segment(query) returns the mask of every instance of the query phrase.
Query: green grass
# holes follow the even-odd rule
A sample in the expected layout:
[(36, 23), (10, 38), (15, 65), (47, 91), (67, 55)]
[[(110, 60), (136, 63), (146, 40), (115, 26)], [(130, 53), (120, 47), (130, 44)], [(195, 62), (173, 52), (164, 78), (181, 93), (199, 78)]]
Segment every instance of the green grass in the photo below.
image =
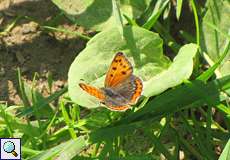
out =
[[(0, 137), (18, 137), (22, 139), (22, 155), (23, 159), (45, 160), (54, 159), (87, 159), (91, 160), (102, 159), (141, 160), (158, 159), (163, 155), (166, 159), (173, 160), (177, 160), (182, 151), (186, 159), (212, 160), (217, 159), (224, 160), (230, 157), (230, 144), (229, 140), (230, 136), (230, 106), (229, 102), (230, 96), (230, 73), (223, 76), (217, 76), (216, 72), (221, 72), (221, 66), (225, 63), (229, 61), (230, 43), (229, 34), (216, 23), (203, 22), (204, 15), (200, 13), (201, 6), (193, 0), (188, 1), (178, 0), (176, 6), (170, 1), (165, 1), (159, 0), (155, 3), (151, 2), (146, 10), (137, 19), (131, 16), (126, 13), (122, 13), (122, 5), (117, 0), (113, 0), (111, 9), (116, 22), (114, 27), (118, 27), (121, 34), (125, 39), (124, 25), (138, 26), (153, 32), (157, 32), (163, 39), (164, 45), (173, 55), (177, 54), (180, 48), (184, 45), (182, 41), (188, 43), (195, 41), (201, 54), (197, 54), (194, 60), (193, 75), (188, 79), (184, 80), (182, 84), (168, 89), (158, 95), (147, 97), (143, 97), (132, 109), (125, 112), (112, 112), (104, 108), (87, 109), (73, 101), (68, 93), (68, 88), (66, 85), (63, 89), (56, 91), (52, 91), (53, 78), (50, 73), (47, 79), (49, 96), (45, 97), (37, 91), (35, 83), (38, 75), (35, 73), (32, 85), (28, 85), (23, 79), (19, 67), (16, 74), (18, 82), (18, 93), (21, 99), (22, 105), (9, 105), (5, 102), (0, 102)], [(225, 43), (222, 47), (220, 56), (216, 59), (212, 59), (213, 65), (206, 66), (208, 61), (205, 57), (206, 51), (203, 46), (202, 42), (203, 34), (201, 34), (202, 28), (206, 23), (219, 36), (224, 37)], [(182, 40), (178, 42), (178, 37), (174, 37), (170, 28), (170, 23), (173, 23), (169, 16), (173, 16), (178, 20), (176, 25), (180, 27), (181, 19), (185, 11), (183, 5), (190, 5), (191, 9), (190, 14), (195, 17), (188, 17), (195, 22), (193, 33), (182, 30), (178, 34)], [(48, 21), (45, 21), (45, 25), (39, 24), (41, 32), (61, 32), (65, 34), (70, 34), (91, 42), (93, 38), (75, 31), (71, 31), (58, 27), (59, 17), (63, 18), (64, 12), (60, 10), (60, 14)], [(23, 17), (21, 16), (8, 25), (0, 34), (5, 36), (22, 19), (37, 21), (28, 16)], [(168, 17), (164, 18), (163, 16), (165, 9), (171, 7)], [(220, 147), (223, 153), (220, 157), (215, 150)], [(217, 118), (216, 114), (221, 117), (221, 121)]]

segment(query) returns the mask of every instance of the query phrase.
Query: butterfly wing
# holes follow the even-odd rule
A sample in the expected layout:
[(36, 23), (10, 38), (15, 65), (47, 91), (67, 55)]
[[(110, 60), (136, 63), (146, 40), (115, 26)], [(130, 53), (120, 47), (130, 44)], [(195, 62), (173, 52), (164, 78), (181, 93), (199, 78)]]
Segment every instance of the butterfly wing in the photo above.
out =
[(129, 105), (130, 104), (131, 105), (135, 104), (141, 95), (142, 94), (143, 86), (142, 80), (138, 77), (135, 77), (134, 81), (135, 85), (135, 89), (134, 92), (131, 97)]
[(83, 83), (79, 83), (79, 86), (85, 91), (89, 94), (97, 98), (102, 101), (106, 100), (105, 99), (105, 96), (103, 91), (102, 90), (97, 88)]
[(108, 105), (105, 100), (106, 98), (106, 97), (103, 91), (102, 90), (97, 88), (83, 83), (79, 83), (79, 86), (85, 91), (89, 94), (97, 98), (107, 105), (106, 108), (107, 108), (113, 111), (125, 111), (130, 108), (128, 107), (130, 106), (118, 106)]
[(131, 64), (122, 52), (118, 52), (115, 56), (106, 75), (105, 82), (105, 86), (106, 88), (110, 87), (114, 87), (120, 83), (124, 81), (129, 77), (132, 75), (133, 71), (132, 65)]
[(130, 77), (123, 82), (119, 83), (116, 87), (113, 88), (115, 92), (122, 96), (123, 97), (128, 100), (129, 103), (127, 104), (131, 105), (135, 104), (138, 99), (141, 95), (143, 89), (143, 85), (142, 81), (139, 77), (132, 75)]
[(125, 111), (131, 107), (127, 106), (107, 106), (107, 108), (113, 111)]
[[(143, 88), (143, 84), (141, 79), (133, 75), (131, 77), (124, 82), (119, 84), (114, 89), (114, 91), (118, 93), (122, 98), (117, 99), (114, 101), (117, 103), (124, 104), (122, 105), (115, 105), (115, 103), (113, 105), (113, 101), (107, 102), (107, 98), (105, 101), (106, 107), (111, 110), (114, 111), (125, 111), (131, 107), (128, 105), (132, 105), (136, 104), (137, 101), (141, 95)], [(123, 99), (123, 98), (127, 100), (127, 103), (119, 102), (119, 99)]]

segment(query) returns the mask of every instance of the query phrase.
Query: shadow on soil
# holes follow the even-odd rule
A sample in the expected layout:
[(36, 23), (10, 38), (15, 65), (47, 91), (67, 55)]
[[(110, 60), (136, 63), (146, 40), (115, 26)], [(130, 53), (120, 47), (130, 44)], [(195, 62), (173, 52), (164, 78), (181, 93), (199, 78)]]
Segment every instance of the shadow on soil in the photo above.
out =
[[(62, 34), (59, 35), (40, 31), (39, 27), (29, 20), (25, 19), (20, 19), (12, 30), (7, 35), (1, 36), (0, 34), (0, 101), (6, 101), (10, 104), (14, 104), (19, 102), (16, 89), (17, 87), (17, 67), (21, 68), (22, 74), (26, 81), (31, 81), (35, 72), (39, 74), (39, 79), (42, 79), (44, 83), (47, 78), (47, 73), (50, 72), (53, 76), (54, 81), (61, 81), (66, 82), (69, 67), (76, 56), (85, 46), (86, 41), (82, 40), (78, 38), (68, 37)], [(0, 12), (3, 20), (0, 26), (1, 29), (14, 20), (19, 16), (27, 16), (31, 17), (41, 24), (44, 24), (48, 20), (58, 15), (60, 12), (52, 2), (44, 0), (27, 1), (17, 0), (6, 8), (1, 10), (4, 4), (0, 3)], [(59, 20), (58, 24), (63, 26), (71, 27), (71, 24), (63, 17)]]

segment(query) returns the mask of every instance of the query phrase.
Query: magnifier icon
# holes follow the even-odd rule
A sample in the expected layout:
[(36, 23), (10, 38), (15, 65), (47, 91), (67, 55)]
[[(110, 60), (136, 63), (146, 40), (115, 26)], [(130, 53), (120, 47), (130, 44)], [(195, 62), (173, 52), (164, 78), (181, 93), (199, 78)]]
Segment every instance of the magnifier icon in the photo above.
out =
[(18, 155), (15, 150), (15, 146), (13, 142), (9, 141), (7, 141), (3, 144), (3, 148), (5, 152), (13, 154), (16, 158)]

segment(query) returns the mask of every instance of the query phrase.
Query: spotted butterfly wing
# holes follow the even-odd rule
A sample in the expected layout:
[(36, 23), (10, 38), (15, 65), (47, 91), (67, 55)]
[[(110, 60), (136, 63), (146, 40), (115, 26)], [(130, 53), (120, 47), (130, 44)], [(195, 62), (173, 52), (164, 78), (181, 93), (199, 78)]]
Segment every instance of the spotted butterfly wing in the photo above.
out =
[(131, 107), (129, 105), (135, 104), (139, 97), (140, 97), (142, 90), (143, 87), (142, 82), (139, 78), (133, 75), (133, 68), (131, 64), (126, 57), (122, 52), (118, 52), (115, 56), (107, 73), (105, 81), (105, 87), (113, 89), (113, 91), (119, 95), (119, 96), (111, 94), (110, 97), (105, 99), (105, 104), (110, 108), (108, 109), (119, 111), (124, 111)]
[(114, 86), (114, 91), (116, 92), (123, 97), (128, 100), (129, 103), (127, 104), (131, 105), (135, 104), (140, 96), (141, 96), (142, 91), (143, 87), (142, 80), (138, 77), (134, 75), (131, 75), (130, 77), (123, 82), (119, 83), (115, 88)]
[[(130, 77), (123, 82), (119, 83), (116, 87), (113, 87), (112, 92), (113, 90), (113, 94), (105, 94), (106, 96), (105, 100), (105, 104), (110, 110), (117, 111), (124, 111), (130, 108), (130, 105), (132, 105), (136, 103), (142, 92), (143, 86), (141, 79), (133, 75), (130, 76)], [(104, 91), (108, 92), (107, 89)]]
[(120, 83), (124, 81), (132, 75), (133, 71), (132, 65), (131, 64), (122, 52), (118, 52), (115, 56), (112, 62), (106, 75), (105, 82), (105, 87), (114, 87)]

